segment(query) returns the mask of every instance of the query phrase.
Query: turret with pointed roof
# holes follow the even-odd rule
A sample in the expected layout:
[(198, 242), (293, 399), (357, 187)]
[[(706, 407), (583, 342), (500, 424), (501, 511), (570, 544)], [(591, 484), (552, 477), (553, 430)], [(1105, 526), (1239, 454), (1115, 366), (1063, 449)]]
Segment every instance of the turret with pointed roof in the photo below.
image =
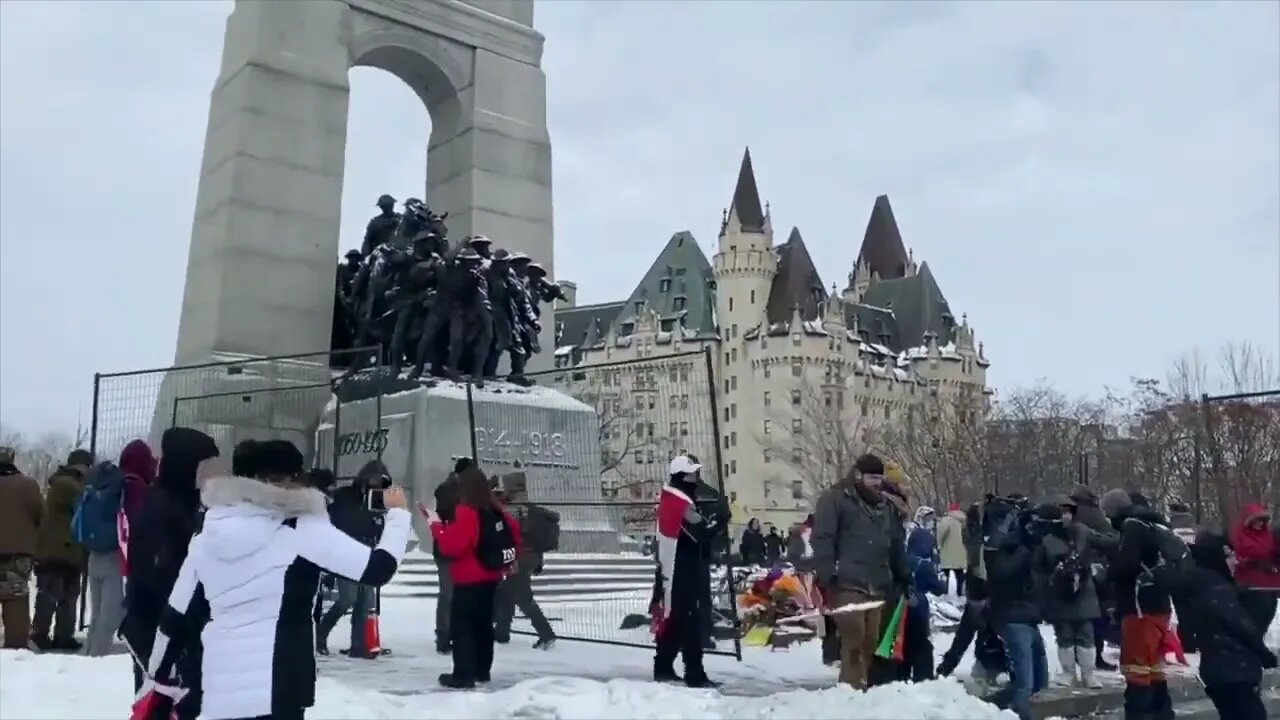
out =
[(755, 177), (749, 148), (745, 148), (731, 203), (722, 223), (721, 236), (732, 230), (743, 233), (766, 233), (768, 226), (768, 218), (761, 201)]
[(903, 241), (887, 195), (881, 195), (876, 198), (864, 235), (862, 244), (855, 262), (855, 266), (865, 262), (871, 272), (881, 280), (905, 277), (912, 262)]

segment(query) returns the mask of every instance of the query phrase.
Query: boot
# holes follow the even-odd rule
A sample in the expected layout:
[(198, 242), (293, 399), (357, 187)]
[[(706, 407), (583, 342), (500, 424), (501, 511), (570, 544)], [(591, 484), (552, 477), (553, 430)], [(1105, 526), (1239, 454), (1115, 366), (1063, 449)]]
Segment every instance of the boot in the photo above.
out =
[(653, 674), (653, 678), (655, 682), (683, 682), (683, 678), (675, 671), (674, 666), (670, 664), (661, 663), (655, 658)]
[(1078, 662), (1080, 671), (1081, 685), (1086, 688), (1093, 689), (1098, 689), (1104, 686), (1094, 673), (1094, 668), (1088, 660), (1088, 648), (1077, 648)]
[(1053, 685), (1057, 687), (1071, 687), (1075, 685), (1076, 679), (1076, 664), (1075, 648), (1058, 648), (1058, 657), (1063, 671), (1053, 679)]

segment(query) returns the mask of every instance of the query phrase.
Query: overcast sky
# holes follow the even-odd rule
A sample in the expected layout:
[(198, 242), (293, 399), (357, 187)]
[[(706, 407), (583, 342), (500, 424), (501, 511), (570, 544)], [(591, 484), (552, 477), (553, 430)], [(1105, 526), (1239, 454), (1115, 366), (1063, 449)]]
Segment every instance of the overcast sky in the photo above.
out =
[[(967, 313), (992, 361), (992, 382), (1005, 388), (1047, 377), (1072, 393), (1096, 392), (1131, 375), (1162, 376), (1168, 361), (1189, 348), (1247, 339), (1275, 352), (1280, 338), (1280, 6), (1271, 2), (1156, 3), (576, 2), (538, 3), (535, 26), (547, 36), (545, 59), (554, 165), (557, 275), (579, 283), (582, 303), (618, 299), (630, 291), (673, 231), (691, 230), (710, 256), (744, 146), (750, 145), (762, 195), (771, 204), (779, 241), (798, 224), (827, 283), (843, 286), (876, 194), (889, 193), (908, 246), (931, 265), (955, 311)], [(29, 432), (74, 428), (78, 417), (89, 420), (92, 373), (168, 365), (173, 354), (209, 99), (231, 2), (2, 2), (0, 8), (0, 420)], [(376, 69), (351, 71), (351, 110), (342, 220), (343, 248), (356, 246), (378, 193), (421, 193), (429, 118), (417, 98), (395, 78)]]

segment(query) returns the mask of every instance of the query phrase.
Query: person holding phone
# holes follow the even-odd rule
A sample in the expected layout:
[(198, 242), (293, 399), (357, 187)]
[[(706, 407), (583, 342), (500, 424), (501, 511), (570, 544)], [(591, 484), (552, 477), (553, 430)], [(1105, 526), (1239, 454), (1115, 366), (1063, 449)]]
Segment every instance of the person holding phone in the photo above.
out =
[[(384, 477), (390, 485), (385, 466), (376, 460), (365, 464), (350, 485), (335, 490), (329, 512), (331, 523), (348, 536), (370, 547), (374, 546), (381, 534), (382, 513), (385, 512)], [(350, 645), (344, 654), (356, 659), (374, 659), (379, 657), (367, 647), (364, 625), (372, 599), (372, 589), (350, 578), (336, 578), (336, 597), (333, 604), (322, 616), (316, 628), (316, 651), (322, 655), (329, 655), (327, 638), (344, 614), (351, 613)]]
[(181, 677), (175, 676), (175, 664), (186, 646), (203, 638), (203, 701), (200, 717), (206, 720), (271, 717), (280, 720), (299, 720), (315, 700), (316, 668), (311, 610), (320, 574), (323, 570), (366, 586), (382, 586), (392, 579), (407, 549), (411, 530), (404, 492), (396, 487), (384, 491), (385, 525), (373, 548), (351, 537), (331, 523), (323, 494), (304, 482), (302, 452), (285, 440), (258, 441), (236, 469), (248, 475), (229, 474), (204, 479), (200, 497), (207, 509), (202, 531), (192, 539), (169, 598), (147, 669), (152, 691), (171, 697), (182, 696)]

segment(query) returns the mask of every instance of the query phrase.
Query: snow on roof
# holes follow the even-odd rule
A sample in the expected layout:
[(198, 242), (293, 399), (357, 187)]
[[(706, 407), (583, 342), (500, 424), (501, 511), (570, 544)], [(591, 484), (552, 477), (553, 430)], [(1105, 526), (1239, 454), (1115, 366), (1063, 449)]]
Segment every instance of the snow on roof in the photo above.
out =
[(571, 345), (569, 346), (563, 346), (557, 347), (554, 351), (554, 355), (558, 357), (561, 356), (566, 356), (571, 354), (576, 347)]

